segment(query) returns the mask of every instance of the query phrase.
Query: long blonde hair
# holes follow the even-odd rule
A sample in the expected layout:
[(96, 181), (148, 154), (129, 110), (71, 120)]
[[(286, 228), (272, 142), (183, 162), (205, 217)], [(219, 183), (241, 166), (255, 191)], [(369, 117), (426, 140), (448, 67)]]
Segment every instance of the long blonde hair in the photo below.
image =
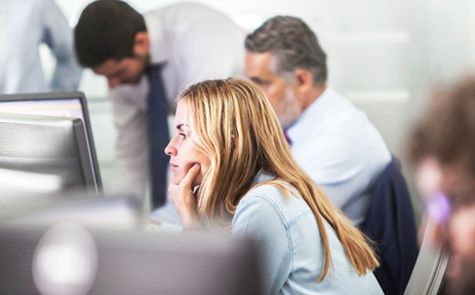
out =
[(203, 180), (198, 193), (198, 211), (204, 223), (210, 226), (226, 227), (236, 210), (237, 205), (246, 192), (254, 187), (253, 180), (261, 169), (274, 175), (276, 180), (270, 181), (288, 196), (292, 195), (282, 181), (295, 187), (312, 211), (324, 244), (324, 268), (319, 280), (323, 280), (332, 262), (328, 236), (324, 223), (325, 219), (335, 231), (345, 250), (347, 257), (359, 275), (362, 275), (378, 266), (378, 262), (364, 235), (332, 203), (305, 172), (300, 169), (292, 157), (280, 125), (270, 103), (258, 88), (250, 82), (237, 79), (211, 80), (195, 84), (183, 92), (179, 99), (187, 103), (193, 115), (193, 128), (197, 135), (198, 145), (210, 158), (210, 167)]

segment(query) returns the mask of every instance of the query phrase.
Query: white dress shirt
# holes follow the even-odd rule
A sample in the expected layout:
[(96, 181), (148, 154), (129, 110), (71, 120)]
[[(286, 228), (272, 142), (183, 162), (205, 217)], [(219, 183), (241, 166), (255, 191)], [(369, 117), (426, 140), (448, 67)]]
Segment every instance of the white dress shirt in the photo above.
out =
[[(162, 77), (168, 101), (173, 104), (178, 94), (188, 86), (201, 80), (224, 78), (235, 76), (242, 76), (243, 70), (245, 31), (236, 24), (228, 17), (217, 11), (197, 3), (181, 3), (148, 12), (144, 14), (151, 45), (150, 55), (152, 64), (160, 63), (164, 65), (162, 69)], [(144, 196), (148, 175), (147, 101), (148, 93), (148, 81), (145, 74), (136, 85), (121, 85), (111, 90), (110, 95), (112, 102), (115, 124), (118, 131), (118, 136), (116, 144), (116, 167), (111, 189), (123, 192), (132, 192), (140, 197)]]
[[(52, 0), (0, 0), (0, 93), (40, 92), (52, 90), (77, 90), (82, 71), (76, 62), (73, 47), (72, 31), (57, 4)], [(56, 61), (56, 65), (51, 82), (48, 84), (44, 76), (39, 53), (40, 44), (46, 44), (50, 49)]]
[(287, 129), (287, 134), (291, 141), (291, 150), (295, 159), (305, 172), (320, 186), (339, 208), (357, 225), (364, 220), (369, 206), (370, 198), (370, 188), (375, 179), (390, 161), (391, 157), (390, 153), (379, 133), (367, 118), (365, 114), (356, 108), (346, 99), (329, 87), (300, 115), (296, 122)]

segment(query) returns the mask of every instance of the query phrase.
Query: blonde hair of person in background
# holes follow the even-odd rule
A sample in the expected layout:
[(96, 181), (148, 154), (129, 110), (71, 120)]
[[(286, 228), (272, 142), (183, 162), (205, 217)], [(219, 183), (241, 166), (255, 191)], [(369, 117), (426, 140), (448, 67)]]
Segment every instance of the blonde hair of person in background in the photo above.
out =
[[(191, 86), (183, 92), (178, 101), (186, 103), (191, 111), (193, 119), (191, 123), (196, 145), (210, 160), (210, 165), (196, 193), (198, 219), (209, 228), (229, 228), (231, 219), (242, 197), (251, 189), (264, 184), (271, 184), (279, 188), (288, 199), (300, 194), (313, 212), (324, 246), (324, 268), (319, 280), (323, 280), (332, 262), (331, 252), (324, 220), (328, 222), (335, 231), (351, 264), (360, 276), (378, 266), (378, 262), (372, 249), (364, 236), (339, 209), (335, 207), (325, 195), (314, 183), (309, 176), (300, 169), (292, 157), (278, 120), (269, 102), (260, 90), (250, 82), (237, 79), (226, 80), (209, 80)], [(255, 177), (262, 170), (276, 176), (274, 180), (253, 184)], [(294, 187), (298, 192), (289, 189), (287, 183)]]

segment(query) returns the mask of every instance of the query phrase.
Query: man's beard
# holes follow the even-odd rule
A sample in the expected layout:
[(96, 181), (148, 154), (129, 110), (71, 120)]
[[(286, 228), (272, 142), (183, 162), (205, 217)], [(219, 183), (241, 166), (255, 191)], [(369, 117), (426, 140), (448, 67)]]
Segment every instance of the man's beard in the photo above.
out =
[(292, 91), (289, 86), (285, 92), (284, 96), (284, 100), (283, 103), (285, 111), (281, 112), (280, 116), (278, 116), (279, 121), (281, 125), (284, 130), (291, 126), (299, 116), (301, 112), (299, 105), (295, 103), (296, 98), (293, 95)]

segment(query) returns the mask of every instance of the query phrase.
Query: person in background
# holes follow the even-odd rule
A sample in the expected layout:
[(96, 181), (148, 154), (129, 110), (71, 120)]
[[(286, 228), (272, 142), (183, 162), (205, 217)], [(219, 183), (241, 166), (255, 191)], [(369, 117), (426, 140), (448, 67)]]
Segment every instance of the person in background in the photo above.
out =
[(475, 75), (465, 77), (453, 84), (438, 88), (435, 92), (429, 106), (424, 112), (412, 131), (408, 145), (409, 158), (415, 167), (418, 183), (428, 205), (428, 217), (437, 225), (433, 236), (433, 241), (444, 247), (450, 254), (449, 262), (445, 273), (447, 279), (446, 294), (475, 294)]
[(244, 30), (222, 13), (197, 3), (181, 3), (150, 11), (142, 15), (125, 2), (112, 0), (99, 0), (91, 3), (84, 9), (74, 30), (76, 51), (80, 64), (107, 78), (110, 89), (110, 98), (112, 103), (115, 125), (118, 131), (116, 146), (116, 173), (113, 184), (115, 190), (123, 192), (132, 192), (140, 197), (144, 196), (150, 168), (152, 199), (153, 208), (163, 205), (166, 200), (166, 179), (168, 160), (162, 152), (169, 140), (167, 118), (169, 106), (173, 105), (176, 97), (180, 91), (190, 84), (206, 79), (221, 78), (242, 74), (242, 60), (244, 56), (242, 45), (245, 35)]
[(362, 233), (330, 201), (293, 159), (272, 107), (263, 94), (252, 82), (236, 79), (209, 80), (191, 86), (182, 93), (178, 100), (175, 119), (176, 133), (164, 151), (169, 157), (173, 175), (169, 189), (185, 229), (228, 229), (237, 235), (252, 235), (259, 241), (265, 261), (266, 279), (264, 283), (266, 294), (383, 294), (371, 271), (378, 265), (377, 259)]
[(362, 223), (367, 213), (370, 201), (371, 185), (391, 160), (391, 156), (381, 136), (365, 115), (328, 85), (327, 78), (326, 54), (321, 47), (314, 32), (299, 18), (287, 16), (277, 16), (268, 20), (246, 37), (245, 75), (260, 87), (271, 103), (283, 128), (294, 158), (303, 169), (330, 197), (335, 204), (357, 225)]
[[(68, 91), (77, 90), (82, 74), (82, 70), (76, 62), (73, 47), (72, 31), (60, 9), (53, 0), (2, 0), (0, 4), (0, 50), (0, 93), (9, 94), (31, 92), (62, 91)], [(46, 79), (41, 62), (39, 48), (43, 43), (48, 46), (56, 62), (55, 68), (50, 83)]]

